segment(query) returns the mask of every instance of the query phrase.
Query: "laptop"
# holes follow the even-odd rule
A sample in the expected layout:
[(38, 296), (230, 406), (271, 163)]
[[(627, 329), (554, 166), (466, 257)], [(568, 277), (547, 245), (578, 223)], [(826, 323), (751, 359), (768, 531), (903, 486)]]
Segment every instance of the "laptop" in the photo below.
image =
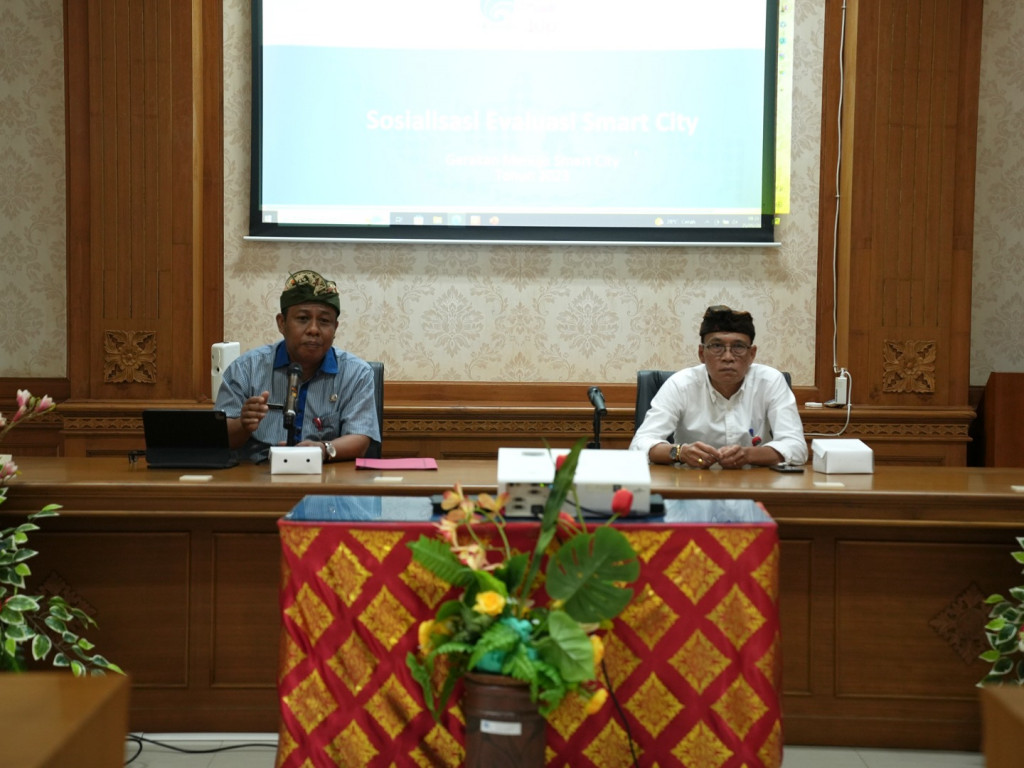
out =
[(146, 409), (142, 411), (147, 465), (152, 468), (191, 468), (214, 469), (231, 467), (238, 464), (237, 452), (229, 447), (227, 417), (223, 411), (215, 410), (171, 409)]

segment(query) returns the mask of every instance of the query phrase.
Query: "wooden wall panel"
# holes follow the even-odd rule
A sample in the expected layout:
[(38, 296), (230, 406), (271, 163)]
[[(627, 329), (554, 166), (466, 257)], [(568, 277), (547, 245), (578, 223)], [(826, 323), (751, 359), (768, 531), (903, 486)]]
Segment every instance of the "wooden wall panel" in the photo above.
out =
[[(886, 0), (878, 2), (829, 3), (826, 14), (823, 110), (821, 229), (819, 260), (820, 307), (817, 375), (827, 393), (833, 372), (832, 311), (839, 317), (836, 363), (853, 374), (853, 403), (906, 407), (966, 405), (969, 394), (969, 332), (975, 160), (982, 4), (980, 0)], [(835, 202), (834, 166), (836, 154), (841, 152), (840, 219), (838, 246), (831, 235)], [(833, 247), (837, 245), (838, 296), (833, 307)], [(834, 115), (843, 93), (842, 120)], [(845, 49), (839, 44), (845, 23)]]
[(278, 588), (280, 579), (276, 569), (268, 566), (280, 561), (280, 538), (275, 534), (238, 534), (225, 532), (213, 534), (214, 561), (212, 565), (213, 581), (211, 616), (213, 650), (213, 665), (210, 682), (212, 687), (255, 687), (276, 691), (277, 645), (252, 637), (251, 626), (260, 627), (260, 637), (277, 637), (280, 631), (280, 609), (277, 602), (265, 598)]
[[(974, 702), (978, 696), (974, 685), (980, 679), (977, 656), (986, 649), (983, 632), (987, 610), (982, 609), (985, 596), (1004, 589), (1020, 575), (1003, 547), (989, 544), (872, 541), (839, 541), (836, 548), (837, 594), (842, 596), (836, 607), (836, 694), (841, 697), (870, 697), (874, 699), (941, 698)], [(943, 669), (943, 675), (933, 677), (911, 674), (910, 670)]]
[[(43, 594), (61, 594), (70, 604), (83, 608), (96, 620), (98, 627), (84, 630), (82, 634), (96, 645), (96, 651), (119, 664), (132, 676), (134, 687), (183, 688), (188, 685), (190, 633), (190, 576), (187, 566), (191, 538), (187, 532), (142, 533), (134, 531), (51, 533), (60, 525), (52, 521), (41, 521), (44, 530), (33, 534), (32, 544), (40, 553), (31, 563), (33, 588)], [(96, 567), (97, 563), (118, 563), (117, 575)]]
[(977, 141), (977, 81), (980, 65), (981, 3), (977, 0), (945, 0), (931, 4), (909, 0), (854, 3), (846, 54), (850, 67), (843, 130), (850, 134), (843, 145), (842, 210), (847, 238), (840, 243), (846, 314), (846, 355), (839, 360), (854, 376), (854, 401), (910, 408), (967, 403), (970, 342), (963, 337), (970, 324), (971, 244), (974, 210), (974, 152)]
[(222, 335), (223, 240), (222, 79), (222, 11), (218, 3), (191, 2), (92, 0), (66, 4), (66, 62), (68, 142), (68, 238), (69, 368), (72, 396), (77, 400), (133, 401), (163, 399), (194, 401), (208, 396), (209, 379), (205, 364), (210, 345)]

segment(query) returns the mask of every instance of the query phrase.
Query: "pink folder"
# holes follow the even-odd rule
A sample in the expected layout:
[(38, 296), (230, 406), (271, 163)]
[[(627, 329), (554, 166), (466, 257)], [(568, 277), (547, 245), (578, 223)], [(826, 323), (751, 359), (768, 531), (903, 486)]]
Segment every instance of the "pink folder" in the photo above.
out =
[(355, 463), (356, 469), (389, 470), (438, 470), (436, 459), (431, 458), (376, 459), (366, 458), (356, 458)]

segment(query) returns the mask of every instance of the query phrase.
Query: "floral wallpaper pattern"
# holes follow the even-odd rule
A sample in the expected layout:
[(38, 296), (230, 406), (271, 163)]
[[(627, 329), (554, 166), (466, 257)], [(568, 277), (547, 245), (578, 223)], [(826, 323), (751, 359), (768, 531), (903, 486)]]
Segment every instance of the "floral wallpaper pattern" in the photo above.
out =
[[(797, 0), (794, 38), (792, 209), (776, 231), (781, 248), (691, 248), (517, 245), (420, 245), (246, 242), (248, 193), (250, 2), (224, 0), (225, 92), (225, 337), (247, 349), (275, 338), (276, 301), (287, 273), (310, 267), (337, 281), (344, 301), (338, 342), (360, 355), (385, 362), (390, 380), (631, 382), (638, 367), (676, 368), (695, 361), (698, 320), (707, 304), (724, 303), (752, 311), (758, 328), (759, 360), (792, 372), (795, 385), (813, 384), (823, 2)], [(62, 5), (60, 0), (11, 0), (0, 9), (0, 221), (0, 267), (4, 295), (0, 305), (0, 376), (66, 376), (66, 269)], [(1024, 50), (1016, 43), (1024, 32), (1024, 7), (1012, 0), (986, 0), (979, 133), (975, 246), (972, 384), (982, 385), (991, 370), (1024, 370), (1024, 339), (1004, 332), (1024, 320), (1019, 277), (1024, 270), (1022, 213), (1014, 203), (1024, 189), (1024, 146), (1016, 139), (1024, 108)]]

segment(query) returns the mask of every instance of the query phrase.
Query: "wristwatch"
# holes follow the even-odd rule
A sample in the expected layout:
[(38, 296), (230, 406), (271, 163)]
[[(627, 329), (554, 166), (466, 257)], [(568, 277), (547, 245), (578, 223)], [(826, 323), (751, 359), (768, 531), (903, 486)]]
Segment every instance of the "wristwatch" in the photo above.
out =
[(675, 444), (671, 446), (669, 455), (672, 462), (678, 462), (682, 461), (681, 456), (683, 448), (683, 444)]
[(337, 452), (335, 447), (332, 442), (328, 441), (324, 441), (323, 444), (325, 450), (327, 462), (333, 461), (337, 456)]

